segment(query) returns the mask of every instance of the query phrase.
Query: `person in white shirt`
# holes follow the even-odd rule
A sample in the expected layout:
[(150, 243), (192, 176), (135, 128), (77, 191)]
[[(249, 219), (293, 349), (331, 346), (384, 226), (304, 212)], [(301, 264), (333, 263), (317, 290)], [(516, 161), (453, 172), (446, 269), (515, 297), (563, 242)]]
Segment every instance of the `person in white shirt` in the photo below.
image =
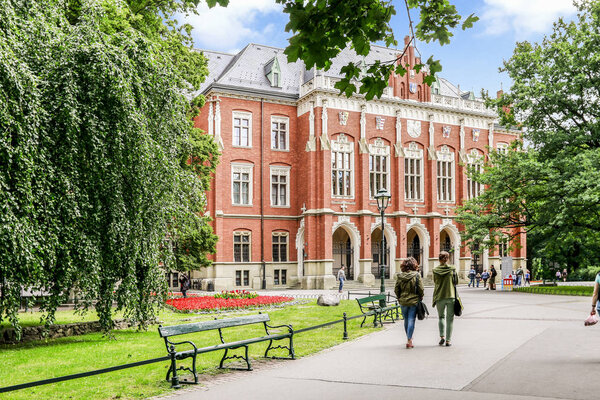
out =
[(339, 293), (342, 293), (344, 283), (346, 279), (345, 270), (345, 266), (342, 265), (337, 275), (337, 279), (339, 282)]

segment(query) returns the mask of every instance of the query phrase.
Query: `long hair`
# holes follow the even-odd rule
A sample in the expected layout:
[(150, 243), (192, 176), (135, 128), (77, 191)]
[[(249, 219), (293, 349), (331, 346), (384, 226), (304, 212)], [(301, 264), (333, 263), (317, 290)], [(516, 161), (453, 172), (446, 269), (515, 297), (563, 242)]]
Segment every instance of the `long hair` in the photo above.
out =
[(415, 258), (411, 257), (409, 257), (403, 261), (400, 268), (402, 272), (415, 271), (418, 269), (418, 264)]

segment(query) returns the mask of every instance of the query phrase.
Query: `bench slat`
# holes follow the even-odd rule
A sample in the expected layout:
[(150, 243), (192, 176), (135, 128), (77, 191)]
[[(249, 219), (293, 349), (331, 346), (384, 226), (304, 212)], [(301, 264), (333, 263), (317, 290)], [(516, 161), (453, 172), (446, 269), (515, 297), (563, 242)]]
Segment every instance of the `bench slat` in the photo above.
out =
[(357, 299), (358, 303), (361, 304), (368, 302), (371, 302), (385, 299), (387, 295), (383, 294), (378, 294), (380, 295), (375, 295), (363, 298)]
[(258, 315), (245, 316), (226, 319), (206, 321), (177, 325), (163, 327), (159, 327), (159, 331), (160, 337), (166, 337), (217, 329), (238, 326), (270, 321), (269, 314), (256, 314)]

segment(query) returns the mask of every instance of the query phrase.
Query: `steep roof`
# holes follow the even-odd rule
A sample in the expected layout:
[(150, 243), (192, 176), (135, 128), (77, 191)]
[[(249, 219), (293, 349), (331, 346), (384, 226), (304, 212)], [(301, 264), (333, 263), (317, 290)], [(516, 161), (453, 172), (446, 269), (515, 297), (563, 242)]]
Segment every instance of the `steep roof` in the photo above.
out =
[[(281, 95), (288, 97), (298, 97), (300, 86), (314, 77), (315, 73), (314, 68), (306, 68), (303, 62), (299, 60), (293, 63), (287, 63), (287, 56), (283, 53), (284, 49), (252, 43), (236, 54), (230, 54), (208, 50), (201, 50), (208, 60), (209, 75), (201, 87), (198, 93), (206, 93), (211, 86), (216, 86)], [(380, 46), (372, 45), (370, 54), (364, 57), (359, 56), (349, 47), (343, 50), (333, 59), (330, 69), (326, 71), (319, 70), (316, 74), (337, 78), (342, 78), (341, 68), (351, 62), (358, 64), (364, 63), (368, 65), (378, 61), (387, 61), (392, 60), (401, 55), (401, 51)], [(469, 92), (464, 92), (444, 78), (438, 77), (440, 94), (445, 96), (458, 97), (468, 96)], [(273, 87), (267, 78), (266, 74), (275, 57), (278, 59), (281, 71), (281, 87)]]

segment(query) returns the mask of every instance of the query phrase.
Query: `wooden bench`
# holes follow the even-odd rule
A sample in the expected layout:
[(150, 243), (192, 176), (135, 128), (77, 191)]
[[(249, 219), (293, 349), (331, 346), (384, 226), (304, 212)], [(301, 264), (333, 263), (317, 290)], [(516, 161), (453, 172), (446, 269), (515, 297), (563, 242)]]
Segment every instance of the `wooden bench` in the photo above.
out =
[[(224, 368), (224, 362), (229, 359), (243, 359), (247, 366), (244, 370), (253, 370), (248, 355), (248, 345), (259, 342), (270, 341), (264, 356), (268, 357), (269, 351), (276, 349), (288, 349), (289, 357), (269, 357), (276, 358), (295, 359), (293, 344), (293, 329), (291, 325), (270, 326), (266, 323), (270, 321), (269, 314), (257, 314), (259, 315), (243, 316), (233, 318), (207, 321), (163, 327), (161, 324), (158, 329), (160, 337), (164, 338), (167, 351), (171, 359), (171, 363), (165, 379), (171, 382), (172, 388), (180, 388), (180, 383), (197, 384), (198, 380), (196, 369), (196, 355), (204, 353), (221, 350), (225, 350), (224, 354), (220, 361), (219, 368)], [(266, 335), (258, 337), (232, 342), (226, 342), (223, 335), (223, 329), (232, 327), (256, 324), (263, 323)], [(211, 330), (217, 330), (219, 334), (220, 344), (199, 348), (191, 341), (187, 340), (176, 342), (171, 341), (170, 338), (181, 335), (202, 332)], [(180, 380), (177, 374), (177, 370), (184, 370), (192, 373), (194, 380)], [(182, 367), (177, 367), (176, 362), (187, 358), (192, 358), (192, 368)], [(240, 348), (245, 348), (243, 356), (234, 355), (228, 356), (229, 350), (234, 350)], [(273, 341), (289, 339), (289, 346), (280, 345), (273, 347)], [(191, 349), (177, 351), (176, 347), (184, 344), (191, 345)], [(286, 332), (276, 332), (272, 333), (268, 330), (278, 328), (286, 328)]]
[[(397, 300), (387, 301), (385, 294), (377, 294), (379, 295), (374, 295), (363, 298), (358, 298), (356, 299), (361, 312), (364, 316), (361, 326), (362, 327), (368, 316), (372, 315), (374, 316), (373, 321), (374, 326), (377, 326), (377, 320), (383, 326), (382, 320), (391, 319), (392, 322), (395, 322), (394, 315), (395, 313), (396, 319), (400, 320), (401, 316), (398, 310), (400, 307)], [(381, 307), (380, 303), (381, 299), (385, 301), (385, 307)]]

